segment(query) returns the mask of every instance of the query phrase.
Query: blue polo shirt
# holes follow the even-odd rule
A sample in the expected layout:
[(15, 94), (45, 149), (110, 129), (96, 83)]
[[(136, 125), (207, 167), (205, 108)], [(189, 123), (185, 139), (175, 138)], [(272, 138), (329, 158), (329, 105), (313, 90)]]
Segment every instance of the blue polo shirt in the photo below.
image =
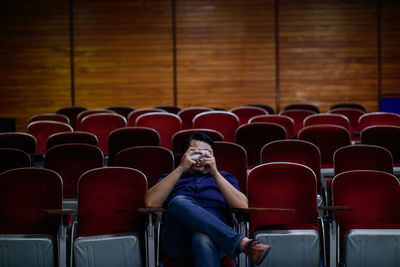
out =
[[(203, 174), (197, 175), (185, 172), (177, 182), (169, 196), (163, 204), (163, 207), (166, 208), (171, 200), (178, 195), (183, 195), (191, 198), (198, 202), (200, 206), (209, 211), (225, 222), (229, 212), (229, 208), (213, 177), (207, 173), (208, 174)], [(224, 171), (219, 171), (222, 176), (237, 189), (240, 190), (238, 183), (234, 176)], [(165, 178), (168, 174), (167, 174), (160, 178), (158, 182)]]

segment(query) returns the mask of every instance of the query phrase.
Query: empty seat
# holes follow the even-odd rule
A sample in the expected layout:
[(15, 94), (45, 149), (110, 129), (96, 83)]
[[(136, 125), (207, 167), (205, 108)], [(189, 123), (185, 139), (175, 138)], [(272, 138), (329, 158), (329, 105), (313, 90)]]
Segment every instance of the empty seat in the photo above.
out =
[(105, 155), (108, 155), (108, 142), (109, 134), (113, 131), (120, 128), (126, 127), (127, 122), (125, 118), (121, 115), (114, 113), (99, 113), (95, 114), (92, 114), (85, 117), (82, 120), (79, 127), (81, 131), (89, 132), (97, 136), (98, 140), (98, 144), (101, 149)]
[(55, 172), (47, 169), (39, 168), (20, 168), (7, 171), (0, 174), (0, 245), (1, 249), (0, 258), (0, 266), (19, 266), (62, 267), (66, 267), (66, 245), (65, 232), (62, 225), (60, 215), (54, 214), (50, 214), (47, 210), (60, 210), (62, 207), (62, 184), (61, 177)]
[(72, 242), (73, 262), (76, 267), (96, 265), (101, 266), (125, 267), (132, 266), (144, 266), (146, 262), (144, 252), (144, 242), (145, 220), (144, 214), (138, 212), (138, 208), (144, 208), (144, 196), (147, 190), (147, 183), (145, 175), (139, 171), (131, 168), (115, 167), (108, 167), (91, 170), (83, 174), (79, 180), (79, 193), (78, 198), (79, 202), (77, 222), (74, 226), (72, 234)]
[(248, 104), (245, 106), (253, 106), (263, 108), (266, 112), (267, 110), (268, 114), (275, 114), (274, 108), (272, 106), (265, 104)]
[(71, 106), (69, 107), (60, 108), (56, 113), (65, 115), (69, 118), (70, 122), (70, 125), (74, 128), (72, 129), (77, 129), (76, 126), (77, 115), (83, 111), (87, 110), (87, 108), (75, 106)]
[(400, 167), (400, 126), (386, 126), (372, 126), (368, 127), (361, 132), (361, 144), (367, 144), (380, 146), (385, 148), (391, 152), (393, 159), (393, 163), (395, 167)]
[(325, 240), (319, 234), (324, 232), (319, 223), (317, 205), (316, 179), (313, 171), (304, 165), (293, 163), (282, 162), (278, 163), (268, 163), (260, 165), (251, 170), (248, 176), (247, 191), (249, 202), (249, 207), (254, 208), (274, 208), (295, 209), (294, 213), (278, 212), (249, 212), (249, 224), (250, 236), (257, 239), (266, 244), (271, 244), (272, 248), (268, 255), (268, 258), (259, 266), (320, 266), (320, 252)]
[(111, 166), (114, 164), (114, 160), (115, 156), (118, 152), (122, 150), (130, 147), (141, 146), (160, 146), (160, 137), (157, 131), (153, 129), (148, 127), (133, 126), (131, 127), (126, 127), (117, 129), (113, 131), (109, 134), (108, 143), (109, 150), (108, 165)]
[(366, 113), (359, 117), (358, 126), (360, 131), (364, 130), (366, 127), (378, 125), (385, 125), (400, 126), (400, 115), (398, 114), (386, 112), (373, 112), (369, 113)]
[(153, 108), (161, 109), (169, 113), (178, 114), (180, 111), (182, 109), (176, 106), (165, 105), (163, 106), (157, 106)]
[(251, 168), (257, 165), (261, 162), (260, 158), (261, 150), (265, 144), (276, 140), (287, 139), (287, 134), (285, 128), (280, 125), (274, 123), (262, 122), (255, 122), (250, 124), (246, 124), (239, 127), (236, 132), (236, 143), (242, 146), (246, 150), (249, 168)]
[(295, 123), (293, 119), (291, 117), (283, 115), (278, 114), (276, 115), (259, 115), (254, 117), (249, 120), (249, 123), (258, 122), (266, 122), (275, 123), (280, 125), (284, 127), (287, 133), (287, 137), (290, 138), (294, 138), (295, 136)]
[(36, 138), (32, 135), (27, 133), (17, 132), (12, 132), (10, 133), (0, 133), (0, 148), (12, 148), (19, 149), (26, 152), (26, 153), (31, 154), (36, 153), (36, 149), (37, 143)]
[(68, 124), (60, 122), (52, 121), (36, 121), (29, 124), (28, 124), (27, 128), (27, 132), (35, 137), (37, 141), (36, 153), (44, 154), (46, 151), (47, 138), (53, 134), (61, 132), (72, 132), (73, 128)]
[(357, 109), (363, 112), (364, 113), (366, 112), (366, 108), (363, 105), (355, 103), (338, 103), (340, 104), (336, 104), (332, 105), (329, 109), (329, 113), (332, 110), (340, 108), (346, 108)]
[(317, 106), (313, 104), (301, 103), (297, 103), (293, 104), (290, 104), (284, 107), (283, 110), (283, 111), (290, 110), (299, 110), (297, 109), (304, 110), (308, 110), (312, 111), (316, 113), (318, 113), (320, 112), (318, 107)]
[(76, 124), (76, 128), (74, 129), (81, 130), (80, 125), (81, 122), (86, 116), (94, 114), (103, 113), (115, 113), (114, 111), (107, 109), (92, 109), (88, 110), (85, 110), (81, 112), (77, 115)]
[(331, 109), (330, 108), (329, 113), (336, 114), (340, 114), (346, 116), (348, 119), (350, 124), (350, 128), (351, 138), (354, 140), (359, 140), (359, 134), (358, 121), (359, 119), (365, 112), (359, 109), (353, 108), (334, 108), (336, 109)]
[(164, 175), (170, 173), (174, 170), (174, 159), (173, 155), (171, 151), (163, 147), (157, 146), (138, 146), (124, 149), (118, 152), (115, 157), (115, 166), (118, 166), (134, 168), (139, 170), (145, 174), (148, 182), (148, 186), (151, 187), (156, 184), (159, 178)]
[(289, 117), (293, 119), (295, 124), (294, 129), (295, 135), (302, 129), (304, 125), (303, 122), (305, 118), (311, 115), (316, 114), (316, 112), (310, 110), (294, 109), (288, 109), (290, 110), (285, 110), (280, 113), (280, 115), (284, 115)]
[(340, 262), (342, 265), (351, 267), (356, 266), (397, 266), (400, 249), (398, 245), (400, 241), (400, 212), (398, 203), (400, 202), (400, 190), (398, 180), (391, 174), (384, 172), (369, 170), (357, 170), (340, 173), (334, 177), (332, 184), (333, 205), (337, 206), (345, 206), (350, 210), (336, 211), (335, 216), (339, 226), (339, 232), (337, 244), (339, 248)]
[(147, 113), (156, 112), (166, 112), (165, 110), (157, 108), (142, 108), (140, 109), (136, 109), (129, 114), (128, 117), (128, 126), (136, 126), (136, 121), (137, 117), (138, 117), (143, 114)]
[(342, 147), (335, 151), (334, 156), (334, 171), (335, 175), (348, 171), (353, 170), (375, 170), (387, 172), (393, 174), (393, 163), (392, 156), (389, 150), (388, 150), (383, 147), (372, 145), (361, 144), (357, 145), (353, 145)]
[(127, 120), (129, 115), (133, 110), (134, 112), (134, 108), (127, 106), (112, 106), (105, 109), (109, 110), (114, 111), (114, 112), (123, 116), (124, 116)]
[(347, 129), (348, 130), (350, 130), (350, 123), (347, 117), (343, 115), (339, 114), (327, 113), (321, 113), (317, 114), (314, 114), (307, 117), (303, 120), (304, 127), (314, 125), (323, 125), (321, 124), (336, 125), (341, 126)]
[(224, 141), (231, 142), (235, 142), (235, 132), (239, 125), (239, 118), (234, 114), (230, 112), (224, 111), (210, 111), (208, 112), (204, 112), (197, 115), (193, 118), (193, 128), (201, 128), (212, 129), (217, 131), (221, 133), (224, 137)]
[(322, 168), (333, 168), (333, 155), (335, 151), (341, 147), (347, 146), (351, 144), (350, 135), (347, 129), (343, 127), (335, 125), (314, 125), (303, 128), (298, 134), (298, 139), (310, 142), (314, 144), (319, 148), (321, 155), (321, 162)]
[(47, 150), (56, 145), (62, 144), (73, 143), (77, 143), (90, 144), (96, 146), (98, 145), (98, 138), (94, 134), (87, 132), (77, 131), (73, 131), (75, 132), (66, 132), (56, 133), (49, 136), (47, 140), (46, 148)]
[(172, 137), (174, 134), (182, 129), (182, 121), (179, 116), (171, 113), (161, 112), (156, 113), (148, 113), (140, 115), (136, 120), (136, 126), (147, 127), (154, 129), (159, 133), (160, 137), (160, 145), (168, 149), (172, 150)]
[(190, 108), (185, 108), (179, 111), (177, 115), (182, 119), (182, 129), (189, 129), (193, 128), (192, 125), (192, 121), (195, 116), (200, 113), (208, 111), (212, 111), (212, 109), (207, 107), (188, 107)]
[(247, 124), (250, 119), (255, 116), (260, 115), (268, 115), (268, 112), (263, 109), (263, 108), (251, 106), (240, 106), (232, 109), (229, 111), (237, 115), (239, 119), (240, 125)]
[(25, 152), (21, 150), (12, 148), (0, 148), (0, 173), (1, 173), (7, 170), (18, 168), (26, 167), (30, 167), (31, 165), (31, 159), (28, 153)]
[(69, 119), (66, 115), (54, 113), (41, 113), (43, 114), (38, 114), (33, 116), (28, 119), (28, 124), (35, 121), (45, 120), (52, 121), (56, 121), (65, 123), (70, 124), (70, 120)]
[(85, 172), (91, 169), (102, 167), (104, 164), (103, 154), (99, 147), (87, 144), (62, 144), (50, 148), (45, 155), (44, 166), (45, 168), (50, 169), (61, 175), (64, 187), (64, 196), (65, 200), (64, 203), (66, 208), (76, 208), (77, 188), (79, 177)]

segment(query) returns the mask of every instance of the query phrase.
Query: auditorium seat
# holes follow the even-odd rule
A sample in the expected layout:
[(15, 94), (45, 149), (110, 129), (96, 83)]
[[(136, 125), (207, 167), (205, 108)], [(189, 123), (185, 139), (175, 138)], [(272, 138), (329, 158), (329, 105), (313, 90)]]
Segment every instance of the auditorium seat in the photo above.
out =
[(296, 104), (292, 104), (286, 105), (283, 109), (283, 111), (292, 110), (299, 110), (297, 109), (303, 110), (307, 110), (315, 112), (313, 113), (318, 113), (320, 112), (319, 108), (315, 105), (314, 104), (300, 103), (294, 103)]
[(157, 108), (143, 108), (139, 109), (136, 109), (129, 114), (128, 117), (128, 126), (136, 126), (136, 121), (137, 117), (138, 117), (143, 114), (153, 112), (166, 112), (165, 110)]
[(151, 128), (147, 127), (131, 126), (117, 129), (113, 131), (109, 134), (108, 143), (108, 153), (109, 151), (108, 160), (108, 166), (113, 166), (114, 162), (115, 155), (120, 151), (127, 148), (131, 147), (140, 146), (160, 146), (160, 137), (159, 133), (155, 130)]
[(192, 125), (192, 121), (195, 116), (200, 113), (208, 111), (212, 111), (212, 109), (207, 107), (188, 107), (190, 108), (185, 108), (179, 111), (177, 115), (182, 119), (182, 129), (189, 129), (193, 128)]
[(294, 138), (295, 136), (295, 125), (294, 120), (290, 117), (283, 115), (278, 114), (276, 115), (259, 115), (254, 117), (249, 120), (249, 123), (260, 122), (267, 122), (279, 124), (285, 128), (287, 135), (288, 138)]
[(161, 109), (169, 113), (178, 114), (181, 109), (182, 108), (180, 108), (176, 106), (165, 105), (163, 106), (157, 106), (153, 108)]
[(105, 167), (91, 170), (83, 174), (79, 180), (78, 191), (78, 216), (73, 225), (71, 240), (72, 262), (74, 267), (89, 266), (111, 266), (116, 267), (143, 266), (147, 263), (145, 253), (145, 215), (137, 211), (140, 208), (144, 208), (144, 196), (147, 190), (147, 183), (145, 175), (138, 170), (120, 167)]
[(193, 128), (201, 128), (212, 129), (217, 131), (221, 133), (224, 137), (224, 141), (231, 142), (235, 142), (235, 132), (239, 125), (239, 120), (238, 116), (230, 112), (224, 111), (207, 111), (209, 112), (204, 112), (196, 115), (193, 119)]
[(44, 164), (44, 168), (50, 169), (60, 174), (63, 181), (64, 191), (64, 208), (76, 208), (77, 188), (79, 177), (85, 172), (91, 169), (98, 168), (104, 166), (103, 154), (99, 147), (87, 144), (81, 144), (73, 143), (71, 144), (61, 144), (50, 148), (45, 155)]
[(391, 153), (386, 148), (374, 145), (358, 144), (360, 145), (353, 145), (342, 147), (336, 150), (333, 157), (334, 169), (334, 174), (337, 175), (344, 172), (354, 170), (375, 170), (387, 172), (393, 175), (393, 162)]
[(55, 213), (53, 214), (49, 211), (60, 211), (62, 207), (63, 186), (61, 178), (56, 172), (47, 169), (30, 167), (10, 170), (0, 174), (0, 245), (1, 249), (0, 258), (0, 266), (29, 266), (52, 267), (66, 267), (66, 235), (65, 228), (60, 217), (62, 215)]
[(268, 114), (275, 114), (274, 108), (272, 106), (265, 104), (248, 104), (245, 106), (253, 106), (263, 108), (266, 112), (267, 110)]
[(369, 112), (371, 113), (366, 113), (359, 117), (358, 126), (360, 131), (364, 130), (366, 127), (378, 125), (385, 125), (400, 126), (400, 115), (395, 113), (385, 112)]
[(335, 218), (338, 225), (337, 245), (339, 249), (340, 260), (341, 266), (351, 267), (366, 266), (397, 266), (400, 253), (400, 248), (398, 245), (400, 241), (400, 194), (399, 181), (391, 174), (384, 172), (369, 170), (355, 170), (341, 173), (335, 176), (332, 183), (333, 205), (340, 207), (348, 207), (348, 210), (337, 210), (335, 213)]
[(395, 170), (400, 167), (400, 126), (382, 125), (377, 126), (372, 126), (368, 127), (361, 131), (361, 144), (367, 144), (381, 146), (385, 148), (391, 152), (393, 159), (393, 163)]
[(290, 110), (285, 110), (281, 112), (280, 111), (280, 115), (284, 115), (289, 117), (293, 119), (295, 124), (294, 128), (294, 132), (296, 136), (303, 127), (304, 126), (303, 122), (305, 118), (311, 115), (316, 114), (316, 112), (310, 110), (294, 109), (288, 109)]
[(55, 121), (62, 122), (68, 124), (70, 124), (70, 120), (69, 119), (66, 115), (54, 113), (44, 113), (40, 114), (37, 114), (33, 116), (31, 116), (28, 120), (28, 124), (35, 121), (41, 121), (45, 120), (50, 121)]
[(241, 106), (230, 109), (229, 111), (237, 115), (239, 119), (239, 123), (240, 125), (247, 124), (252, 117), (259, 115), (268, 115), (268, 112), (263, 109), (263, 108), (251, 106)]
[(339, 114), (327, 113), (317, 113), (319, 114), (314, 114), (309, 116), (305, 118), (303, 122), (303, 126), (305, 127), (313, 125), (321, 125), (325, 124), (330, 125), (336, 125), (341, 126), (345, 128), (350, 131), (350, 123), (347, 117), (343, 115)]
[(98, 138), (94, 134), (87, 132), (77, 131), (73, 131), (75, 132), (62, 132), (53, 134), (49, 136), (47, 140), (46, 147), (47, 150), (56, 145), (62, 144), (73, 143), (77, 143), (90, 144), (96, 146), (98, 145)]
[(123, 116), (124, 116), (127, 120), (130, 113), (135, 110), (134, 108), (127, 106), (123, 106), (117, 105), (119, 106), (111, 106), (105, 109), (109, 110), (114, 111), (114, 112)]
[[(260, 266), (320, 266), (320, 250), (325, 251), (324, 246), (324, 228), (318, 218), (316, 183), (316, 178), (314, 172), (307, 166), (295, 163), (283, 162), (277, 163), (268, 163), (260, 165), (251, 170), (248, 176), (247, 191), (249, 202), (249, 236), (256, 239), (265, 244), (270, 244), (272, 248), (267, 258)], [(251, 208), (269, 208), (293, 210), (293, 212), (256, 211), (252, 213)]]
[(87, 108), (75, 106), (70, 106), (68, 107), (63, 107), (56, 111), (57, 114), (61, 114), (65, 115), (69, 118), (70, 122), (70, 124), (73, 128), (74, 130), (78, 129), (76, 127), (76, 123), (78, 114), (86, 110), (87, 110)]
[(321, 155), (321, 168), (333, 168), (333, 155), (335, 151), (341, 147), (347, 146), (351, 144), (350, 136), (349, 131), (345, 128), (340, 126), (334, 125), (314, 125), (303, 128), (298, 134), (298, 139), (310, 142), (314, 144), (319, 148)]
[(99, 113), (95, 114), (92, 114), (84, 117), (80, 123), (79, 130), (89, 132), (97, 136), (98, 140), (98, 145), (106, 156), (108, 155), (108, 142), (109, 134), (113, 131), (120, 128), (126, 127), (127, 123), (125, 117), (116, 113)]
[(171, 173), (174, 169), (174, 159), (173, 155), (171, 151), (163, 147), (159, 146), (137, 146), (124, 149), (120, 151), (116, 154), (114, 162), (114, 166), (130, 167), (138, 170), (144, 173), (147, 179), (149, 188), (155, 185), (161, 176)]
[(317, 186), (317, 192), (320, 197), (318, 200), (319, 205), (322, 205), (327, 198), (324, 187), (321, 180), (321, 158), (319, 148), (314, 144), (310, 142), (299, 140), (288, 139), (286, 140), (281, 140), (273, 141), (265, 145), (264, 146), (261, 151), (261, 164), (267, 163), (278, 162), (290, 162), (295, 163), (302, 164), (312, 169), (316, 176)]
[(31, 167), (31, 159), (29, 155), (29, 154), (24, 151), (18, 149), (10, 148), (0, 148), (0, 174), (5, 171), (8, 170), (18, 168), (27, 167)]
[(357, 109), (363, 112), (364, 113), (366, 112), (366, 108), (362, 105), (357, 103), (339, 103), (332, 105), (329, 109), (329, 113), (332, 110), (340, 108), (340, 109), (343, 108), (347, 109), (348, 108), (353, 109)]
[(37, 153), (36, 152), (36, 148), (37, 144), (36, 138), (32, 135), (28, 133), (18, 132), (9, 132), (5, 133), (0, 133), (0, 148), (12, 148), (19, 149), (29, 154)]
[(235, 135), (236, 139), (236, 143), (240, 145), (247, 151), (248, 167), (251, 168), (257, 165), (261, 162), (260, 158), (261, 150), (265, 144), (277, 140), (287, 139), (287, 134), (285, 128), (280, 125), (274, 123), (262, 122), (254, 122), (254, 123), (242, 125), (237, 129)]
[(191, 129), (184, 129), (177, 132), (172, 136), (172, 152), (174, 153), (175, 161), (176, 165), (179, 165), (182, 155), (185, 143), (190, 137), (192, 135), (195, 133), (203, 133), (210, 137), (212, 140), (217, 141), (223, 141), (224, 139), (222, 135), (222, 134), (215, 130), (209, 129), (203, 129), (193, 128)]
[(358, 121), (359, 119), (365, 112), (359, 109), (353, 108), (334, 108), (336, 109), (331, 109), (330, 108), (329, 113), (336, 114), (340, 114), (345, 116), (348, 118), (350, 125), (350, 131), (352, 140), (359, 140), (359, 135), (360, 131), (358, 127)]
[(61, 132), (72, 132), (73, 128), (68, 124), (60, 122), (52, 121), (36, 121), (29, 124), (28, 124), (27, 128), (27, 132), (35, 137), (37, 141), (36, 152), (36, 153), (43, 154), (46, 152), (46, 146), (48, 137), (53, 134)]
[(246, 194), (247, 191), (246, 187), (247, 179), (247, 153), (243, 147), (235, 143), (220, 141), (215, 141), (216, 149), (215, 158), (218, 170), (227, 172), (233, 175), (237, 180), (239, 185), (240, 191)]
[(76, 130), (81, 130), (80, 122), (81, 124), (81, 122), (86, 116), (94, 114), (103, 113), (115, 113), (114, 111), (106, 109), (88, 109), (90, 110), (85, 110), (81, 112), (77, 115), (76, 124)]
[(182, 121), (178, 115), (170, 113), (164, 112), (157, 112), (153, 113), (148, 113), (140, 115), (136, 120), (136, 126), (147, 127), (151, 128), (155, 130), (159, 133), (160, 137), (160, 146), (164, 147), (172, 151), (172, 136), (178, 131), (182, 130)]

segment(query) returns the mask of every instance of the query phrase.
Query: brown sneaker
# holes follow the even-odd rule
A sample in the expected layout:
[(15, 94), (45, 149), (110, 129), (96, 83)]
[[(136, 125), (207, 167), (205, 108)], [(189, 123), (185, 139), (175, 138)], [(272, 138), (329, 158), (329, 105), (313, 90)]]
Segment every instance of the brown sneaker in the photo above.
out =
[(252, 240), (248, 241), (244, 248), (243, 252), (248, 256), (252, 263), (259, 265), (267, 255), (271, 248), (271, 246), (263, 244), (257, 241), (258, 240), (250, 239)]

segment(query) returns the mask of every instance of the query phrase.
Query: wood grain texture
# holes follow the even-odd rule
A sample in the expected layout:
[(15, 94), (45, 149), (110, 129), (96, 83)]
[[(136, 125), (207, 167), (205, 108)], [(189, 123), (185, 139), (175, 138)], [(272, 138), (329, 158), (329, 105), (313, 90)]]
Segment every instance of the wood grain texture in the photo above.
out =
[(381, 37), (382, 69), (382, 94), (391, 94), (393, 93), (400, 94), (400, 15), (400, 2), (393, 0), (381, 0)]
[(0, 7), (0, 117), (10, 117), (16, 119), (16, 128), (20, 131), (25, 131), (29, 117), (39, 113), (52, 112), (61, 107), (71, 105), (70, 95), (68, 17), (68, 1), (36, 0), (38, 1), (1, 1)]
[(177, 98), (178, 105), (182, 107), (201, 106), (219, 107), (229, 109), (240, 105), (252, 103), (263, 103), (274, 105), (275, 97), (275, 77), (274, 66), (275, 62), (273, 1), (257, 0), (250, 1), (242, 0), (229, 1), (223, 0), (214, 1), (210, 0), (176, 0), (177, 47), (177, 85), (178, 89)]
[(300, 1), (292, 0), (279, 0), (279, 6), (280, 92), (281, 108), (289, 104), (306, 102), (317, 105), (322, 112), (326, 112), (334, 103), (351, 102), (362, 103), (370, 112), (378, 109), (378, 89), (377, 78), (378, 70), (376, 5), (376, 1), (368, 0), (363, 1), (357, 0), (343, 1), (339, 0), (323, 1), (304, 0)]
[(147, 0), (135, 1), (126, 0), (110, 1), (94, 1), (76, 0), (74, 5), (75, 45), (76, 104), (90, 108), (104, 108), (115, 105), (124, 105), (139, 108), (173, 104), (172, 71), (171, 1), (151, 1)]

